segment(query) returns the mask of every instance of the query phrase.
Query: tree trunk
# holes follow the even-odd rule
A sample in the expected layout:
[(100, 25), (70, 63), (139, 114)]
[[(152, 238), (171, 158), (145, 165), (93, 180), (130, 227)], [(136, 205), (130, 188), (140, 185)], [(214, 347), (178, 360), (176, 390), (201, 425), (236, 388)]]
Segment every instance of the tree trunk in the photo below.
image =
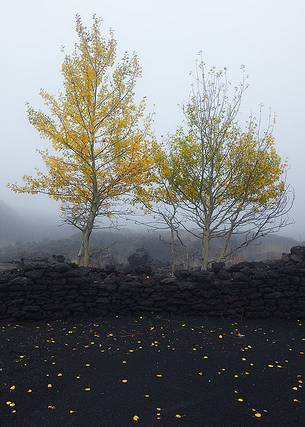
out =
[(82, 266), (86, 266), (86, 267), (90, 265), (90, 237), (92, 232), (92, 228), (87, 228), (89, 229), (85, 229), (82, 233), (81, 241), (81, 245), (77, 256), (77, 265)]
[(219, 257), (219, 261), (225, 261), (226, 259), (228, 249), (233, 233), (235, 225), (235, 221), (236, 221), (240, 212), (240, 209), (238, 209), (235, 216), (231, 221), (231, 226), (226, 236), (225, 242), (220, 256)]
[(209, 231), (207, 230), (205, 230), (203, 234), (202, 243), (202, 263), (201, 270), (206, 271), (208, 267), (209, 257)]
[(175, 237), (174, 232), (171, 228), (170, 232), (171, 234), (170, 246), (171, 250), (171, 274), (174, 275), (175, 269), (176, 258), (175, 247)]
[(83, 266), (87, 266), (86, 267), (90, 265), (90, 246), (89, 246), (92, 229), (86, 232), (83, 237), (84, 247)]
[(90, 265), (90, 239), (94, 224), (95, 216), (92, 212), (88, 219), (86, 227), (82, 230), (81, 244), (77, 258), (77, 265), (86, 267)]
[(229, 241), (231, 239), (227, 238), (222, 249), (221, 253), (218, 258), (219, 263), (220, 262), (224, 262), (226, 259), (227, 252)]
[(187, 246), (186, 249), (186, 269), (189, 270), (190, 268), (190, 259), (189, 250)]
[(79, 267), (81, 265), (84, 255), (84, 251), (83, 236), (82, 236), (80, 248), (78, 254), (76, 258), (76, 263)]

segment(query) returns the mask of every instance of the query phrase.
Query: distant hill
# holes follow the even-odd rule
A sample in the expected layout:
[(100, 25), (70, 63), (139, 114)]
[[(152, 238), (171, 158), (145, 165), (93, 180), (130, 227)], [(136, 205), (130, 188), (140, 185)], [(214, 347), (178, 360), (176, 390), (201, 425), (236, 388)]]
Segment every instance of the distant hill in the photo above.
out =
[(48, 219), (42, 218), (40, 222), (36, 217), (32, 218), (29, 214), (25, 215), (21, 212), (16, 210), (3, 201), (0, 200), (0, 247), (1, 247), (18, 242), (28, 242), (37, 241), (49, 237), (55, 238), (60, 236), (64, 237), (72, 233), (67, 233), (67, 229), (59, 228), (55, 221), (53, 223)]
[[(168, 234), (164, 232), (160, 233), (156, 231), (152, 232), (123, 229), (114, 231), (98, 231), (93, 234), (91, 245), (92, 260), (94, 265), (101, 266), (108, 264), (126, 263), (128, 256), (140, 248), (145, 249), (149, 254), (151, 259), (158, 263), (165, 264), (170, 262), (170, 252)], [(46, 237), (34, 241), (34, 239), (30, 240), (11, 244), (0, 247), (0, 262), (5, 262), (23, 257), (28, 258), (46, 257), (54, 254), (59, 255), (63, 255), (68, 259), (73, 260), (78, 252), (80, 241), (80, 233), (77, 233), (68, 238), (55, 238), (51, 239)], [(252, 243), (249, 247), (245, 248), (230, 260), (234, 263), (247, 260), (252, 261), (258, 261), (269, 260), (280, 258), (283, 252), (289, 252), (291, 247), (300, 244), (296, 240), (280, 236), (269, 236)], [(177, 251), (177, 261), (180, 266), (184, 268), (198, 266), (200, 262), (200, 256), (201, 250), (199, 240), (185, 239), (188, 250), (184, 247), (178, 246)], [(212, 258), (218, 253), (219, 241), (212, 244), (211, 253)]]
[[(33, 256), (37, 257), (55, 254), (61, 254), (72, 260), (77, 254), (80, 242), (80, 233), (71, 232), (68, 227), (59, 227), (54, 223), (49, 222), (42, 217), (41, 221), (22, 214), (12, 208), (4, 202), (0, 200), (0, 263), (22, 257)], [(96, 265), (105, 262), (124, 263), (129, 255), (137, 249), (142, 248), (146, 249), (154, 260), (167, 263), (170, 261), (169, 236), (167, 232), (159, 231), (150, 232), (146, 229), (128, 228), (124, 227), (120, 230), (111, 230), (97, 231), (93, 233), (91, 245), (92, 252)], [(247, 260), (253, 261), (268, 260), (279, 258), (283, 252), (289, 252), (290, 248), (301, 243), (293, 239), (277, 235), (271, 235), (254, 242), (233, 257), (232, 261), (237, 262)], [(193, 266), (200, 262), (201, 246), (199, 240), (184, 234), (183, 239), (188, 249), (177, 245), (177, 261), (182, 265), (187, 258), (188, 265)], [(219, 253), (219, 249), (222, 245), (220, 240), (214, 240), (210, 252), (212, 257)]]
[(276, 235), (270, 235), (263, 238), (258, 239), (242, 250), (238, 255), (239, 258), (245, 259), (251, 261), (263, 261), (275, 259), (280, 257), (282, 253), (289, 252), (291, 247), (302, 244), (293, 238)]
[(0, 200), (0, 245), (2, 246), (9, 243), (20, 240), (25, 240), (30, 238), (30, 235), (27, 229), (27, 225), (22, 216), (4, 202)]

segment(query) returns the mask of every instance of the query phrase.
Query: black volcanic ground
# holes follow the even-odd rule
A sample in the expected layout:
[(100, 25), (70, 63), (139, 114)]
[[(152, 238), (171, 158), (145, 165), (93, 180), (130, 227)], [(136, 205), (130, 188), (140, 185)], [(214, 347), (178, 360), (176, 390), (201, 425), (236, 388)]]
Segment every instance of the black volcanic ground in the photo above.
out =
[(135, 426), (218, 426), (222, 427), (263, 425), (280, 427), (305, 426), (305, 329), (302, 321), (286, 320), (249, 320), (237, 323), (229, 320), (188, 318), (169, 316), (140, 315), (132, 317), (114, 316), (101, 319), (77, 321), (77, 320), (1, 325), (0, 358), (1, 391), (0, 408), (0, 426), (37, 427), (57, 426), (66, 427), (71, 426), (122, 427)]

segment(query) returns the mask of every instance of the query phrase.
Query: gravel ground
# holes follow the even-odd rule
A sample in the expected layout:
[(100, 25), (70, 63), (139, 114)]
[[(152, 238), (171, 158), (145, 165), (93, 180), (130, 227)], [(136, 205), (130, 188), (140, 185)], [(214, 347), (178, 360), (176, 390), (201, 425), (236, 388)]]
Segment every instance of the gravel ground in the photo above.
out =
[(245, 320), (238, 323), (228, 319), (204, 319), (165, 315), (110, 316), (103, 319), (59, 321), (0, 325), (0, 426), (10, 427), (89, 426), (93, 423), (96, 427), (161, 426), (229, 427), (259, 425), (280, 427), (305, 426), (305, 328), (302, 321), (288, 320)]

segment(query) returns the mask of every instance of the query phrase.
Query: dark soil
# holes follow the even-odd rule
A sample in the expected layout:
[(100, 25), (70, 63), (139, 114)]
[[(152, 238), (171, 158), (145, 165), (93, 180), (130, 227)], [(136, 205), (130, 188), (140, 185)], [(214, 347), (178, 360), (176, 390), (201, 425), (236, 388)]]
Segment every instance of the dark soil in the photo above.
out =
[(116, 316), (99, 319), (79, 321), (75, 320), (1, 325), (0, 344), (0, 426), (36, 427), (61, 426), (127, 427), (135, 425), (148, 427), (152, 426), (239, 427), (261, 425), (278, 427), (305, 426), (305, 329), (302, 321), (282, 320), (249, 320), (237, 323), (223, 319), (203, 319), (174, 316), (137, 315), (133, 316)]

